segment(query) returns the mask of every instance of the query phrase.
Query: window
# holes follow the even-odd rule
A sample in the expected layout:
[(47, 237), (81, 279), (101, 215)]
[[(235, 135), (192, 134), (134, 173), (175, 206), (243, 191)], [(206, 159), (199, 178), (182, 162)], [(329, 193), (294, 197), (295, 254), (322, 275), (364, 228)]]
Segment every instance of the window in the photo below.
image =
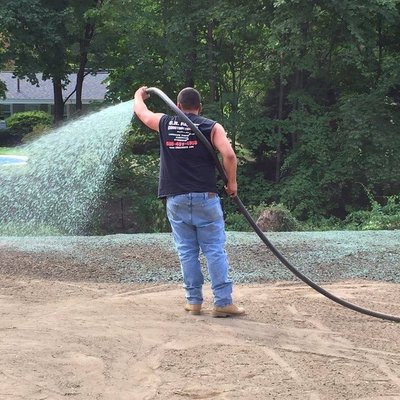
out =
[(24, 112), (25, 110), (25, 104), (13, 104), (13, 113)]
[(9, 104), (0, 104), (0, 119), (4, 119), (8, 118), (11, 114), (11, 112), (10, 108), (11, 108)]
[(39, 104), (25, 104), (25, 111), (35, 111), (39, 110)]

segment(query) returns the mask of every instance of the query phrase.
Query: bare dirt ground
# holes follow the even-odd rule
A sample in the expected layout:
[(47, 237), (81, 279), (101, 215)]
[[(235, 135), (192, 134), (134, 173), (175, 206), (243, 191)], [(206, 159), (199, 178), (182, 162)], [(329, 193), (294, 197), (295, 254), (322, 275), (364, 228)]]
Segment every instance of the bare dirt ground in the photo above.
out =
[[(390, 400), (400, 399), (400, 325), (359, 314), (336, 305), (301, 283), (281, 281), (239, 284), (235, 286), (235, 301), (246, 308), (247, 314), (240, 318), (215, 319), (211, 317), (212, 298), (209, 285), (205, 286), (205, 312), (199, 316), (187, 315), (183, 309), (183, 291), (180, 283), (127, 283), (104, 279), (95, 282), (76, 274), (77, 266), (73, 264), (71, 280), (66, 274), (52, 275), (53, 265), (58, 265), (56, 271), (65, 271), (68, 263), (51, 256), (8, 248), (9, 244), (4, 242), (0, 254), (0, 400), (79, 399), (89, 400), (184, 399), (256, 399), (365, 400), (369, 399)], [(400, 314), (400, 284), (352, 279), (323, 284), (333, 293), (365, 307), (392, 314)], [(161, 249), (156, 255), (142, 251), (140, 258), (163, 257)], [(40, 273), (32, 269), (34, 264), (38, 266)]]

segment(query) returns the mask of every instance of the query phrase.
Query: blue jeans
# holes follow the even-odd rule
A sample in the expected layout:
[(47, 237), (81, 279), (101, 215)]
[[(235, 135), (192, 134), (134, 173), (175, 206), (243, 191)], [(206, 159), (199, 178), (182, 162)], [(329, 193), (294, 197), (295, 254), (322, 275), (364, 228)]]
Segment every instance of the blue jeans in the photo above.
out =
[(167, 215), (172, 228), (175, 243), (180, 260), (187, 302), (191, 304), (201, 304), (203, 300), (202, 291), (204, 279), (199, 258), (200, 249), (206, 258), (214, 299), (215, 306), (222, 307), (232, 303), (232, 281), (228, 275), (229, 266), (226, 253), (224, 248), (226, 236), (222, 210), (218, 195), (213, 193), (189, 193), (167, 197)]

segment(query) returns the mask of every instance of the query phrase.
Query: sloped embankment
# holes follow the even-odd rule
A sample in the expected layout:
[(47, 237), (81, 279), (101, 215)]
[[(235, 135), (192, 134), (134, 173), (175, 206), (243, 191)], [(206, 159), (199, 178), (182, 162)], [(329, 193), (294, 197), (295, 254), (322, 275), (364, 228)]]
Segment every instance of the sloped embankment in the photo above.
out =
[[(0, 237), (0, 273), (15, 276), (75, 281), (112, 282), (180, 282), (180, 268), (170, 233), (158, 234), (116, 235), (100, 237)], [(363, 232), (343, 231), (331, 231), (329, 232), (307, 232), (269, 233), (268, 237), (293, 265), (316, 282), (331, 282), (350, 279), (363, 279), (392, 282), (400, 282), (400, 231), (367, 231)], [(228, 232), (226, 247), (231, 265), (231, 275), (236, 282), (246, 283), (297, 279), (274, 257), (254, 233)]]

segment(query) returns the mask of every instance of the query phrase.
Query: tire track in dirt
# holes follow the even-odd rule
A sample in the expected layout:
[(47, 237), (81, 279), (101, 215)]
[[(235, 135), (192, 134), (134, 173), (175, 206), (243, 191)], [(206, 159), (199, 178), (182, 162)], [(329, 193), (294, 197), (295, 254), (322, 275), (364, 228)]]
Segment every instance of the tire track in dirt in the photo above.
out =
[[(379, 322), (366, 317), (358, 318), (339, 307), (332, 306), (323, 299), (309, 296), (309, 290), (293, 284), (236, 286), (235, 299), (247, 308), (248, 314), (242, 318), (215, 319), (210, 316), (212, 300), (210, 289), (205, 287), (204, 313), (197, 317), (183, 312), (184, 299), (183, 290), (179, 285), (159, 285), (73, 284), (48, 281), (14, 281), (0, 277), (1, 300), (0, 311), (0, 370), (9, 375), (0, 375), (0, 400), (52, 398), (58, 400), (67, 396), (84, 400), (123, 400), (242, 399), (263, 400), (267, 399), (324, 400), (389, 399), (400, 395), (398, 369), (400, 354), (395, 348), (400, 341), (399, 325)], [(392, 285), (370, 285), (357, 291), (357, 284), (351, 282), (351, 291), (355, 297), (382, 301), (390, 294), (388, 301), (400, 300)], [(25, 377), (17, 386), (13, 377)], [(339, 284), (338, 290), (346, 290), (346, 284)]]

